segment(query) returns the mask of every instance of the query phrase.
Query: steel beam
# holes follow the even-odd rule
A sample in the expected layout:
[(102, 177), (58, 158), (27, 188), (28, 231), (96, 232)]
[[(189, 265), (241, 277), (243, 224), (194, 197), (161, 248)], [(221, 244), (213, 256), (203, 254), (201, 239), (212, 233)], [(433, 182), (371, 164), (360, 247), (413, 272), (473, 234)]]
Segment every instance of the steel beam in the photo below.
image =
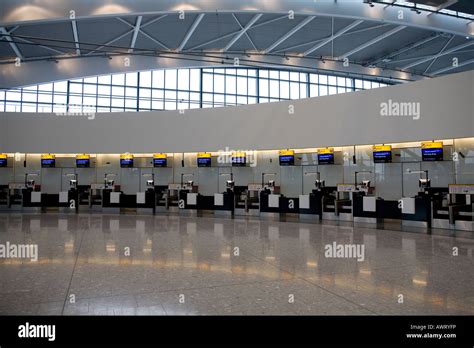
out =
[(7, 31), (6, 28), (2, 27), (0, 27), (0, 35), (3, 34), (4, 34), (4, 39), (9, 42), (9, 44), (13, 51), (15, 52), (16, 56), (22, 60), (24, 59), (24, 58), (20, 50), (15, 42), (13, 42), (13, 40), (10, 35), (10, 32)]
[(284, 35), (277, 40), (273, 44), (263, 51), (265, 54), (270, 52), (293, 35), (296, 33), (309, 23), (317, 17), (314, 16), (309, 16), (306, 18)]
[(406, 28), (406, 26), (398, 26), (381, 35), (376, 37), (357, 47), (347, 52), (340, 56), (339, 55), (339, 59), (342, 59), (347, 58), (352, 55), (380, 41), (385, 39), (390, 36)]
[(433, 59), (436, 59), (442, 56), (450, 54), (462, 49), (473, 45), (474, 41), (470, 41), (463, 44), (454, 47), (438, 54), (423, 58), (409, 64), (400, 69), (405, 70), (415, 66), (429, 61)]
[(181, 52), (184, 48), (195, 31), (206, 14), (202, 13), (198, 15), (198, 16), (193, 23), (191, 27), (188, 31), (184, 38), (176, 50), (177, 52)]
[(335, 39), (339, 37), (348, 31), (363, 23), (365, 21), (361, 20), (357, 20), (332, 35), (328, 38), (314, 46), (310, 48), (303, 53), (303, 57), (308, 55), (329, 43)]
[[(231, 41), (227, 44), (223, 50), (225, 52), (229, 50), (244, 34), (247, 34), (247, 32), (262, 16), (262, 14), (257, 14), (251, 19)], [(240, 26), (240, 22), (239, 22), (234, 14), (232, 14), (234, 18), (239, 24)]]
[(138, 16), (135, 23), (135, 26), (131, 41), (130, 46), (129, 52), (133, 52), (133, 50), (135, 46), (138, 35), (139, 31), (140, 33), (140, 28), (143, 17), (142, 16)]

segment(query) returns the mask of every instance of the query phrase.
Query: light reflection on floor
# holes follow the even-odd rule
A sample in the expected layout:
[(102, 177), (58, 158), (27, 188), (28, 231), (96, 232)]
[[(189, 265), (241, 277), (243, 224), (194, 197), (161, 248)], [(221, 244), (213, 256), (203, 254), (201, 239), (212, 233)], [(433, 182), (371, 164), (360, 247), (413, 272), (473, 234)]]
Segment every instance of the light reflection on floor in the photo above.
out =
[[(172, 216), (96, 215), (67, 215), (46, 214), (40, 215), (0, 214), (0, 243), (38, 244), (39, 258), (37, 262), (20, 259), (0, 259), (0, 314), (38, 314), (175, 315), (272, 314), (276, 315), (397, 314), (474, 314), (474, 239), (422, 234), (334, 224), (314, 224), (236, 219), (199, 218)], [(325, 256), (325, 246), (334, 242), (341, 244), (360, 244), (365, 246), (365, 260), (359, 263), (355, 258), (329, 258)], [(458, 248), (459, 256), (453, 256), (453, 248)]]

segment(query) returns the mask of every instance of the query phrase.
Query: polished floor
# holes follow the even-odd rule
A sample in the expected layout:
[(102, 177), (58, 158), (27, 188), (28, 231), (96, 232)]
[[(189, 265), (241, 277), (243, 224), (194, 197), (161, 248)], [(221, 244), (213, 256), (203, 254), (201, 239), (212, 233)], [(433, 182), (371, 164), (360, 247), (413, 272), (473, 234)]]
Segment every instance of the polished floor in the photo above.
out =
[[(22, 259), (0, 259), (0, 314), (83, 315), (386, 315), (398, 314), (417, 315), (474, 314), (474, 239), (469, 235), (457, 237), (338, 225), (198, 217), (115, 215), (60, 215), (54, 214), (28, 215), (0, 213), (0, 243), (37, 244), (39, 252), (38, 262)], [(361, 263), (354, 258), (327, 258), (324, 246), (334, 243), (341, 244), (359, 244), (365, 246), (365, 259)], [(453, 250), (459, 254), (453, 257)]]

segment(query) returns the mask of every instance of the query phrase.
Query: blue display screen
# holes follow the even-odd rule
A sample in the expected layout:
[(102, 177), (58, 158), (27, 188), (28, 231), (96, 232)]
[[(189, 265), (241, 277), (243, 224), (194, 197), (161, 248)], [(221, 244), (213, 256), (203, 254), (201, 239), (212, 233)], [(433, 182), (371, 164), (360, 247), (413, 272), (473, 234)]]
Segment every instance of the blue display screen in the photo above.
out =
[(432, 148), (428, 149), (422, 149), (422, 160), (425, 161), (442, 161), (443, 159), (443, 149), (441, 148)]
[(204, 158), (198, 158), (197, 161), (198, 167), (211, 167), (211, 158), (207, 158), (203, 157)]
[(381, 151), (377, 152), (373, 152), (373, 155), (374, 163), (391, 163), (392, 161), (392, 152), (390, 151)]
[(120, 163), (121, 168), (133, 168), (134, 160), (132, 159), (122, 159), (121, 158)]
[(76, 159), (76, 167), (79, 168), (89, 168), (90, 166), (90, 159)]
[(154, 158), (153, 161), (154, 167), (167, 167), (167, 159), (165, 158)]
[(330, 153), (332, 154), (318, 154), (318, 162), (320, 165), (329, 164), (334, 164), (334, 154)]
[(41, 167), (44, 168), (54, 168), (55, 166), (55, 159), (41, 159)]
[(242, 166), (246, 166), (246, 157), (232, 157), (232, 166), (238, 167)]
[(7, 160), (6, 158), (2, 158), (1, 160), (0, 158), (0, 167), (7, 167)]
[(286, 156), (279, 156), (280, 167), (281, 166), (287, 166), (294, 165), (294, 155), (288, 155)]

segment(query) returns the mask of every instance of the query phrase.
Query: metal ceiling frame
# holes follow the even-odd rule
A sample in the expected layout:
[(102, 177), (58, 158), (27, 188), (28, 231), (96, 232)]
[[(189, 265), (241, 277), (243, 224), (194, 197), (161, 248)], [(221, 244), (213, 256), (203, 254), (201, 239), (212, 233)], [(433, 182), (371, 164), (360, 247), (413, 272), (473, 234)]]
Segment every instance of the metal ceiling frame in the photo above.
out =
[(289, 31), (264, 50), (263, 53), (265, 54), (269, 53), (277, 47), (282, 43), (295, 34), (312, 21), (317, 17), (315, 16), (308, 16), (304, 19)]
[(181, 52), (184, 48), (193, 34), (196, 30), (205, 15), (204, 13), (200, 13), (193, 23), (178, 47), (176, 50), (177, 52)]
[[(15, 42), (13, 42), (13, 39), (9, 36), (13, 30), (9, 31), (4, 27), (0, 27), (0, 32), (1, 34), (5, 34), (5, 36), (3, 36), (4, 40), (5, 40), (10, 43), (9, 44), (11, 48), (14, 52), (16, 55), (18, 59), (19, 57), (22, 61), (24, 59), (23, 55)], [(18, 26), (15, 28), (14, 29), (18, 28)]]
[(245, 34), (248, 39), (251, 43), (255, 50), (257, 48), (250, 37), (247, 32), (263, 15), (262, 14), (258, 14), (252, 17), (252, 18), (243, 28), (242, 26), (235, 14), (231, 14), (235, 20), (239, 25), (241, 28), (240, 32), (227, 44), (223, 50), (223, 52), (226, 52)]

